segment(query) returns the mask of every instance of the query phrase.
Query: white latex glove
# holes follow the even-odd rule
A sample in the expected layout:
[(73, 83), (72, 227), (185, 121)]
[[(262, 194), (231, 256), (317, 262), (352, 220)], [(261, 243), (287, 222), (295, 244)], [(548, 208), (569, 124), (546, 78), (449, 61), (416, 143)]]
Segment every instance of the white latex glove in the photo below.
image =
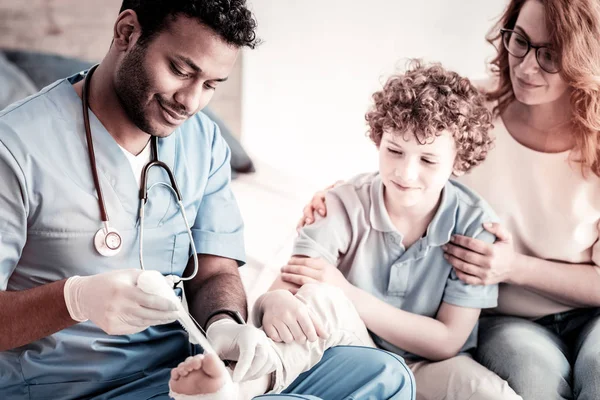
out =
[(64, 287), (64, 297), (67, 308), (72, 319), (79, 322), (90, 320), (108, 334), (113, 335), (133, 334), (144, 330), (151, 326), (169, 323), (177, 320), (176, 305), (170, 300), (160, 296), (146, 293), (136, 286), (137, 279), (142, 271), (138, 269), (129, 269), (125, 270), (118, 270), (85, 277), (75, 276), (68, 279)]
[(257, 299), (256, 303), (253, 310), (253, 317), (254, 323), (262, 327), (266, 334), (275, 342), (280, 342), (291, 343), (295, 341), (299, 343), (305, 343), (307, 340), (313, 342), (320, 338), (327, 339), (328, 335), (324, 324), (318, 316), (310, 310), (310, 307), (300, 300), (287, 290), (280, 289), (265, 293)]
[(238, 382), (255, 379), (274, 371), (280, 364), (279, 358), (276, 353), (272, 342), (267, 337), (264, 332), (251, 325), (241, 325), (230, 319), (221, 319), (211, 324), (207, 330), (207, 338), (221, 359), (233, 361), (237, 362), (234, 369), (232, 378), (234, 382)]

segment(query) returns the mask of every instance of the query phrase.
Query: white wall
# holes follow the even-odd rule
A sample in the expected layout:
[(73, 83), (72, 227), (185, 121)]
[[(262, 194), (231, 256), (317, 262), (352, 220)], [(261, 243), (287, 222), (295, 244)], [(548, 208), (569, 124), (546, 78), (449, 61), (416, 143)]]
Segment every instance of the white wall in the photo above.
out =
[(377, 168), (376, 150), (365, 137), (366, 128), (364, 114), (370, 103), (370, 95), (380, 88), (387, 75), (405, 64), (407, 57), (420, 57), (430, 61), (440, 61), (447, 67), (472, 78), (483, 78), (486, 74), (486, 62), (495, 53), (484, 37), (503, 10), (507, 0), (358, 0), (252, 0), (251, 4), (259, 22), (258, 34), (265, 41), (260, 47), (244, 53), (242, 113), (243, 142), (253, 156), (289, 175), (302, 177), (315, 185), (320, 185), (361, 172)]

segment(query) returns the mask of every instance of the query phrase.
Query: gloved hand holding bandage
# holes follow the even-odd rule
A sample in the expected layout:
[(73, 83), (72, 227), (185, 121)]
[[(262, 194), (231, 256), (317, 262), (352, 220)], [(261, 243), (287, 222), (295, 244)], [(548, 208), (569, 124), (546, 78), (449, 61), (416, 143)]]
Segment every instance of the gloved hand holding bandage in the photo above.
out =
[(115, 335), (133, 334), (144, 330), (151, 326), (171, 323), (177, 319), (176, 306), (172, 300), (159, 296), (146, 293), (136, 286), (138, 277), (142, 271), (138, 269), (128, 269), (112, 271), (85, 277), (75, 276), (68, 279), (64, 288), (64, 297), (67, 308), (72, 319), (79, 322), (90, 320), (108, 334)]
[(234, 382), (238, 382), (255, 379), (274, 371), (281, 363), (274, 349), (272, 342), (267, 337), (264, 332), (251, 325), (241, 325), (229, 319), (221, 319), (211, 324), (207, 330), (207, 337), (220, 358), (224, 360), (237, 361), (234, 369), (232, 378)]

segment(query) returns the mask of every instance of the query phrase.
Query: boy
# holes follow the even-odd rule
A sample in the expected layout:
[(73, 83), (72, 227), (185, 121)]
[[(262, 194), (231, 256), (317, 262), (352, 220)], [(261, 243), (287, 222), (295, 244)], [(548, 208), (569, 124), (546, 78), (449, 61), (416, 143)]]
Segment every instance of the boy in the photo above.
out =
[(495, 307), (497, 303), (497, 286), (473, 286), (461, 282), (445, 258), (443, 249), (453, 235), (465, 235), (492, 243), (495, 238), (481, 224), (498, 219), (490, 208), (477, 194), (449, 178), (463, 174), (483, 161), (491, 148), (493, 139), (489, 135), (491, 117), (483, 97), (468, 80), (437, 65), (423, 65), (415, 61), (406, 73), (392, 76), (381, 90), (373, 95), (374, 106), (366, 115), (370, 138), (379, 149), (379, 173), (361, 175), (326, 192), (327, 216), (302, 229), (294, 247), (294, 257), (282, 270), (281, 281), (299, 287), (307, 283), (322, 282), (339, 287), (352, 301), (377, 346), (403, 356), (415, 375), (418, 399), (498, 399), (519, 398), (503, 380), (474, 361), (468, 353), (476, 346), (478, 316), (481, 309)]

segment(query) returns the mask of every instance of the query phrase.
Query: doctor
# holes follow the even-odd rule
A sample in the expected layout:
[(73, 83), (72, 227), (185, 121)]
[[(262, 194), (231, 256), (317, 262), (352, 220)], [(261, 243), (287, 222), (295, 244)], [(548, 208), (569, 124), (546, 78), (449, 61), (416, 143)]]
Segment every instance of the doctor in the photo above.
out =
[[(270, 361), (264, 357), (267, 338), (253, 327), (238, 323), (246, 317), (246, 299), (237, 268), (244, 263), (243, 224), (230, 185), (229, 150), (214, 123), (199, 111), (208, 103), (219, 84), (227, 79), (241, 47), (256, 46), (255, 21), (244, 0), (165, 0), (145, 1), (125, 0), (114, 27), (113, 41), (105, 59), (94, 71), (61, 80), (0, 113), (0, 398), (21, 399), (113, 398), (130, 399), (167, 399), (169, 370), (194, 352), (168, 301), (145, 293), (136, 287), (142, 253), (145, 267), (165, 274), (193, 278), (183, 283), (192, 316), (215, 337), (221, 337), (219, 350), (224, 358), (236, 360), (240, 353), (254, 354), (252, 370), (259, 370)], [(389, 367), (382, 359), (359, 360), (350, 349), (325, 354), (326, 368), (316, 368), (299, 378), (288, 393), (319, 396), (326, 390), (329, 398), (344, 399), (356, 393), (377, 396), (379, 373)], [(332, 365), (360, 365), (367, 380), (331, 379)], [(150, 188), (141, 226), (139, 188)], [(170, 187), (169, 169), (181, 191), (182, 210)], [(144, 166), (157, 159), (168, 168), (151, 168), (142, 180)], [(198, 255), (197, 273), (190, 252), (193, 247)], [(184, 213), (191, 229), (185, 228)]]

